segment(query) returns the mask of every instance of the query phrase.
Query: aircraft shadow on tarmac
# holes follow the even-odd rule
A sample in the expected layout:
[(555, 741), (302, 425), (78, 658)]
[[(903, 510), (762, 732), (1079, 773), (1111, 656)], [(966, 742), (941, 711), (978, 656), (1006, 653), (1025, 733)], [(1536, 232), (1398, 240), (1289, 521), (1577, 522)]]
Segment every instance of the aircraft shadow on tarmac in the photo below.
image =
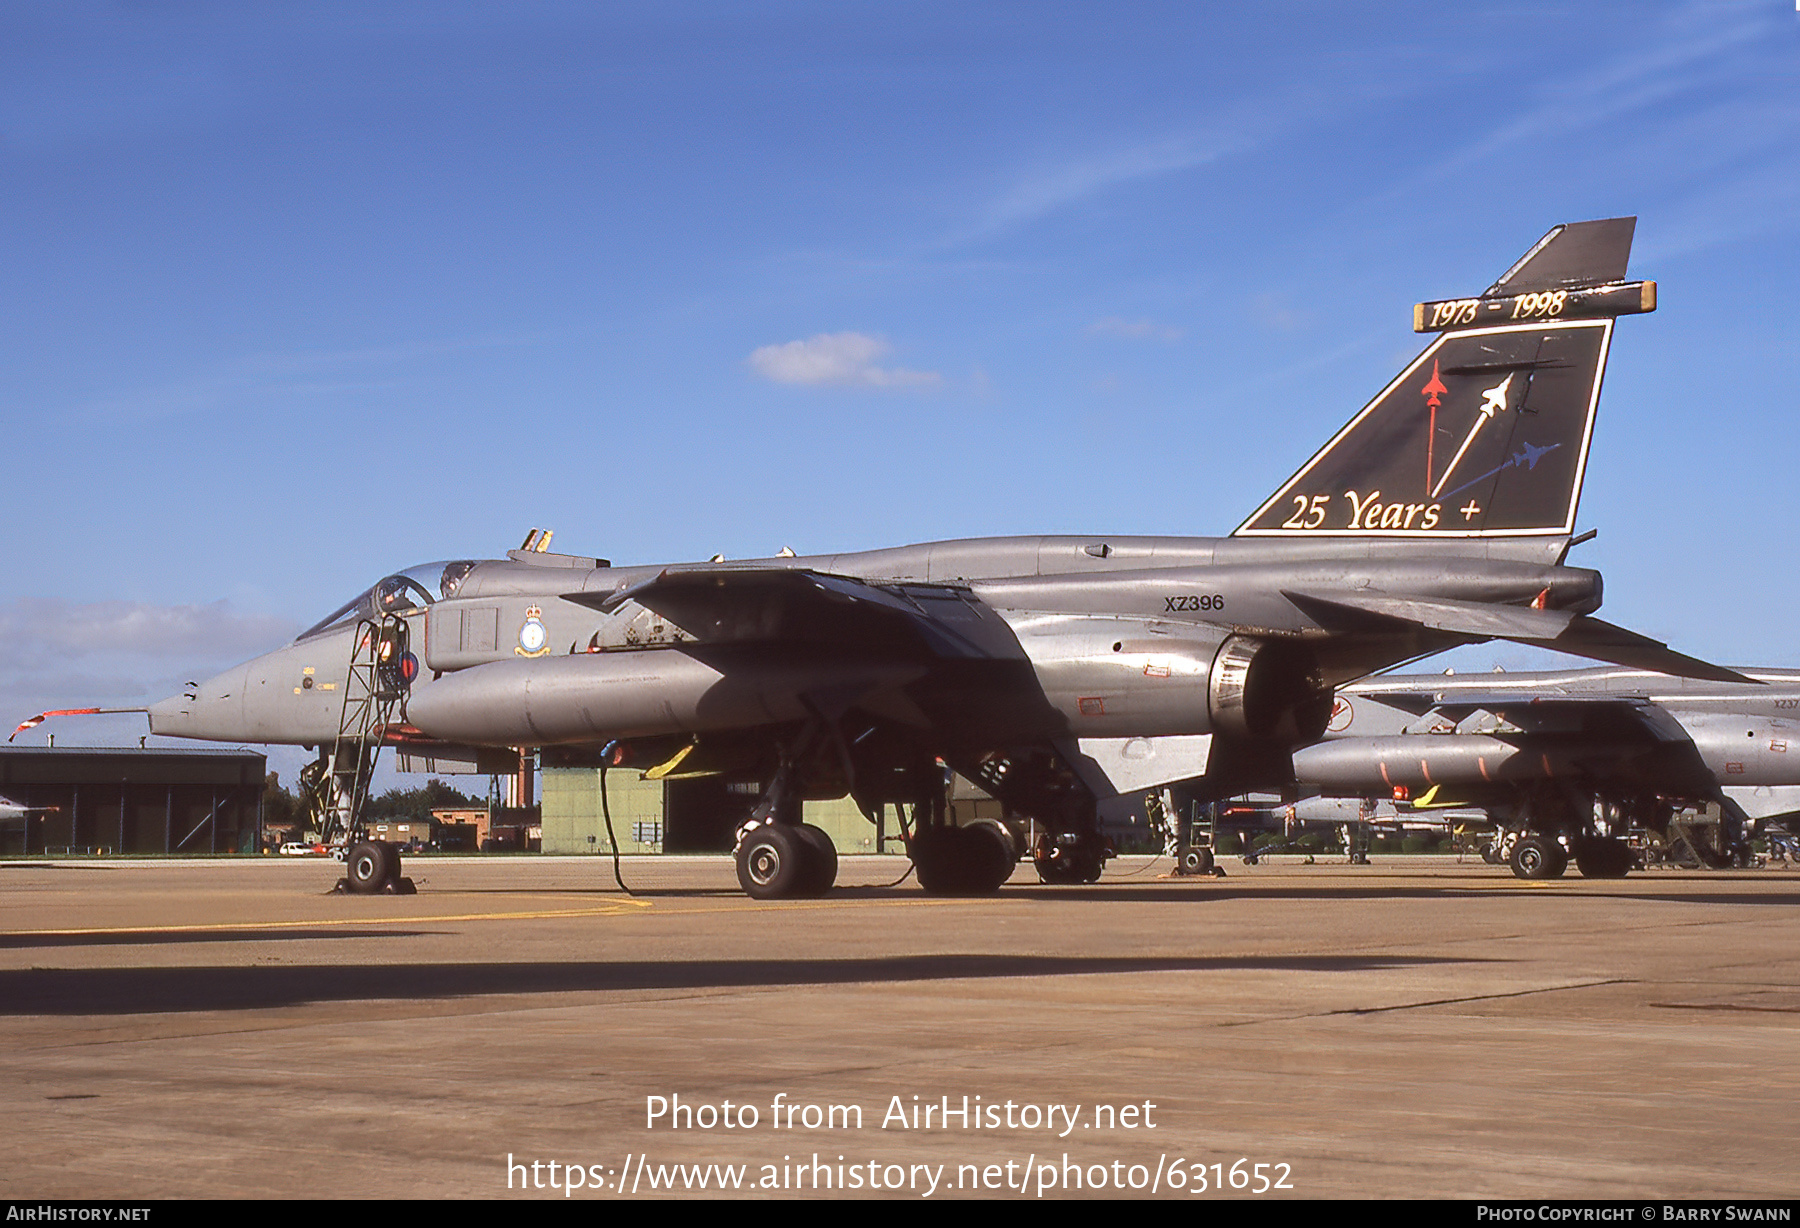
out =
[(318, 1002), (455, 999), (486, 995), (520, 995), (657, 990), (691, 990), (1109, 974), (1186, 973), (1257, 970), (1287, 972), (1354, 973), (1439, 965), (1485, 963), (1487, 959), (1384, 955), (1187, 957), (1077, 957), (962, 954), (826, 960), (708, 960), (681, 962), (476, 963), (155, 968), (25, 969), (0, 971), (0, 1015), (116, 1015), (283, 1008)]
[(66, 947), (213, 943), (270, 942), (302, 940), (415, 937), (443, 931), (427, 930), (318, 928), (267, 930), (244, 929), (212, 931), (125, 930), (84, 932), (0, 934), (0, 950)]
[(1325, 883), (1287, 886), (1203, 886), (1187, 890), (1149, 892), (1125, 886), (1110, 888), (1103, 885), (1080, 887), (1007, 888), (1007, 892), (1035, 899), (1192, 904), (1198, 899), (1241, 902), (1284, 900), (1352, 901), (1459, 900), (1518, 901), (1522, 896), (1536, 901), (1639, 901), (1649, 903), (1722, 904), (1791, 907), (1800, 902), (1800, 891), (1734, 894), (1714, 891), (1683, 893), (1648, 892), (1571, 883), (1567, 889), (1497, 879), (1488, 887), (1416, 884), (1349, 886)]
[[(1507, 878), (1486, 879), (1483, 886), (1437, 882), (1348, 885), (1341, 881), (1276, 886), (1261, 882), (1242, 886), (1210, 880), (1187, 884), (1128, 880), (1075, 887), (1030, 884), (1009, 885), (998, 895), (964, 897), (960, 903), (979, 904), (1021, 899), (1074, 904), (1123, 903), (1191, 906), (1200, 901), (1293, 900), (1365, 901), (1515, 899), (1524, 895), (1571, 900), (1630, 900), (1665, 903), (1757, 905), (1792, 907), (1800, 903), (1800, 887), (1778, 893), (1729, 894), (1720, 892), (1666, 893), (1616, 889), (1615, 884), (1570, 883), (1567, 890)], [(620, 895), (615, 887), (456, 889), (458, 895), (568, 896), (587, 899)], [(837, 886), (830, 895), (830, 900), (920, 900), (928, 897), (914, 887), (891, 885)], [(641, 899), (671, 898), (740, 897), (742, 892), (728, 888), (646, 887), (633, 885), (630, 896)], [(958, 902), (952, 897), (931, 897), (938, 904)]]

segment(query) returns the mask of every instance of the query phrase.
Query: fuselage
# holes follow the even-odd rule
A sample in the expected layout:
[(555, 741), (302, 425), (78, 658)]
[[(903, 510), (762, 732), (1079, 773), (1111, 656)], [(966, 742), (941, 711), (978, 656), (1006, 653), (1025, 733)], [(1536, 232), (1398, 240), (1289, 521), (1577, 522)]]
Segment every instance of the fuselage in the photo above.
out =
[[(905, 674), (918, 655), (859, 647), (850, 661), (823, 643), (780, 639), (748, 609), (725, 625), (685, 626), (629, 598), (604, 609), (605, 600), (667, 575), (796, 569), (890, 586), (931, 585), (964, 592), (972, 614), (992, 620), (1012, 646), (993, 649), (992, 671), (1022, 673), (1035, 693), (1032, 704), (1004, 703), (1008, 717), (982, 712), (979, 720), (1016, 722), (1003, 736), (1145, 737), (1205, 733), (1220, 725), (1220, 665), (1228, 644), (1245, 661), (1263, 644), (1303, 645), (1327, 686), (1460, 641), (1426, 634), (1333, 635), (1287, 599), (1288, 592), (1410, 595), (1588, 612), (1600, 604), (1598, 574), (1557, 564), (1567, 539), (1536, 537), (1452, 541), (1059, 536), (967, 539), (856, 553), (614, 568), (597, 559), (516, 551), (505, 559), (432, 564), (395, 574), (295, 641), (150, 709), (154, 733), (222, 740), (319, 745), (338, 735), (347, 667), (364, 619), (388, 609), (404, 618), (414, 667), (406, 713), (416, 735), (450, 742), (497, 746), (542, 745), (778, 724), (804, 716), (805, 696), (839, 676), (856, 680), (880, 716), (953, 726), (972, 700), (955, 698), (940, 663), (926, 662), (935, 684)], [(939, 711), (910, 711), (925, 701)]]

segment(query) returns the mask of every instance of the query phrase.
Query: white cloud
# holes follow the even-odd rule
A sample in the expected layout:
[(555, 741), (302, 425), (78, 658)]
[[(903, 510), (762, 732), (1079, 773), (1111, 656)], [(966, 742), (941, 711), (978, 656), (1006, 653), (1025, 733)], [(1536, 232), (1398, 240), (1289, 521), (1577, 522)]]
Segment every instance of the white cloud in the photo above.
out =
[(1116, 316), (1109, 316), (1096, 321), (1087, 328), (1088, 335), (1109, 336), (1137, 339), (1148, 338), (1171, 342), (1179, 340), (1184, 334), (1181, 328), (1160, 324), (1148, 318), (1129, 319)]
[(291, 638), (297, 629), (284, 618), (236, 613), (225, 600), (205, 605), (158, 606), (145, 603), (118, 601), (78, 604), (55, 599), (24, 598), (0, 604), (0, 668), (30, 662), (104, 655), (196, 657), (210, 660), (225, 656), (245, 656), (270, 649)]
[(892, 350), (888, 341), (855, 331), (818, 335), (805, 339), (758, 347), (747, 359), (753, 371), (772, 381), (785, 384), (896, 387), (931, 385), (941, 381), (938, 373), (877, 366), (876, 361)]
[[(76, 603), (56, 599), (24, 598), (0, 603), (0, 724), (0, 735), (11, 732), (13, 723), (46, 709), (150, 703), (175, 693), (183, 681), (202, 679), (290, 640), (299, 627), (285, 619), (236, 611), (225, 600), (203, 605), (166, 606), (124, 601)], [(125, 745), (145, 732), (141, 718), (67, 718), (79, 723), (73, 728), (43, 726), (25, 742), (55, 734), (64, 744)]]

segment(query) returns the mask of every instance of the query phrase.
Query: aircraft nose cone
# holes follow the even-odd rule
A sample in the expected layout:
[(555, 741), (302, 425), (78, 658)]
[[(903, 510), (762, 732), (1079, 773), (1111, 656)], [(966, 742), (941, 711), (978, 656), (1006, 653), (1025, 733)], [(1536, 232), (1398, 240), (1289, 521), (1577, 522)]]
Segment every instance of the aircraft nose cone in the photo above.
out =
[(150, 730), (154, 734), (179, 736), (183, 731), (183, 722), (190, 717), (193, 702), (184, 694), (169, 697), (152, 704), (148, 707)]
[(245, 733), (242, 716), (244, 687), (248, 666), (242, 665), (207, 680), (192, 688), (151, 705), (148, 710), (150, 727), (153, 734), (223, 741), (243, 741)]

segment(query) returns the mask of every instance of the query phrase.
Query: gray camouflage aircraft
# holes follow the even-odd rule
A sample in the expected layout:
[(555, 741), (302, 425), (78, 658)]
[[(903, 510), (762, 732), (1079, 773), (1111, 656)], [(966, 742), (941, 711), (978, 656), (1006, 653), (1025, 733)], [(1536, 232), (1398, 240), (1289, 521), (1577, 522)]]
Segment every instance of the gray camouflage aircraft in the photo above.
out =
[(1755, 820), (1791, 817), (1800, 780), (1800, 671), (1745, 669), (1749, 684), (1670, 677), (1642, 670), (1604, 667), (1578, 670), (1460, 675), (1387, 675), (1363, 680), (1341, 691), (1324, 740), (1294, 752), (1296, 786), (1325, 795), (1404, 798), (1422, 806), (1474, 807), (1487, 811), (1501, 832), (1497, 845), (1520, 878), (1559, 877), (1572, 859), (1589, 877), (1623, 877), (1633, 864), (1623, 836), (1637, 826), (1669, 839), (1678, 811), (1717, 804), (1725, 820), (1689, 845), (1709, 865), (1743, 864), (1749, 858), (1746, 837)]
[(761, 801), (738, 833), (735, 856), (742, 888), (758, 898), (819, 894), (834, 881), (837, 857), (824, 833), (799, 821), (799, 800), (852, 796), (867, 815), (895, 806), (922, 886), (941, 893), (992, 891), (1010, 874), (1019, 853), (1002, 825), (948, 822), (944, 782), (954, 770), (1053, 834), (1032, 852), (1047, 882), (1093, 881), (1108, 854), (1095, 817), (1098, 800), (1190, 778), (1217, 797), (1290, 782), (1290, 752), (1324, 733), (1338, 686), (1391, 665), (1460, 644), (1499, 638), (1701, 679), (1739, 677), (1591, 616), (1601, 603), (1601, 576), (1566, 562), (1615, 317), (1655, 309), (1655, 283), (1624, 281), (1635, 218), (1558, 225), (1480, 296), (1418, 305), (1414, 330), (1439, 335), (1228, 538), (1090, 536), (969, 539), (837, 555), (615, 568), (602, 558), (550, 554), (538, 530), (506, 558), (433, 563), (389, 575), (284, 647), (150, 707), (155, 734), (320, 747), (314, 775), (336, 839), (353, 841), (348, 886), (370, 892), (402, 882), (394, 850), (362, 838), (359, 809), (374, 751), (386, 745), (498, 769), (509, 748), (539, 748), (546, 762), (637, 768), (655, 777), (710, 773), (761, 786)]

